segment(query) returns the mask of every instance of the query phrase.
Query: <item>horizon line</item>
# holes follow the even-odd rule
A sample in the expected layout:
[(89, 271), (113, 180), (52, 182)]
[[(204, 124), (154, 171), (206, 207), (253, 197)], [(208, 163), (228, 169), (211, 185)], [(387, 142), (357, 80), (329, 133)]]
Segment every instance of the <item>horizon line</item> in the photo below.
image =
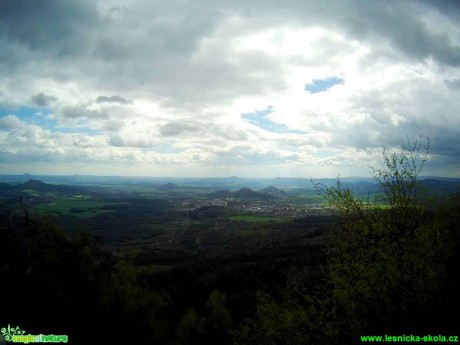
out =
[[(159, 176), (137, 175), (103, 175), (81, 174), (46, 174), (20, 173), (4, 174), (0, 173), (0, 177), (3, 176), (31, 176), (31, 177), (35, 176), (40, 177), (40, 176), (53, 177), (87, 177), (110, 178), (131, 178), (162, 179), (233, 179), (255, 179), (260, 180), (283, 179), (305, 179), (309, 180), (314, 179), (357, 179), (361, 178), (366, 179), (375, 179), (375, 177), (369, 175), (365, 176), (352, 175), (346, 176), (337, 176), (333, 177), (325, 176), (322, 177), (318, 176), (315, 177), (311, 176), (307, 177), (303, 176), (285, 176), (263, 177), (253, 177), (230, 175), (232, 176)], [(456, 177), (437, 175), (422, 175), (417, 178), (424, 179), (434, 178), (453, 179), (460, 179), (460, 176)]]

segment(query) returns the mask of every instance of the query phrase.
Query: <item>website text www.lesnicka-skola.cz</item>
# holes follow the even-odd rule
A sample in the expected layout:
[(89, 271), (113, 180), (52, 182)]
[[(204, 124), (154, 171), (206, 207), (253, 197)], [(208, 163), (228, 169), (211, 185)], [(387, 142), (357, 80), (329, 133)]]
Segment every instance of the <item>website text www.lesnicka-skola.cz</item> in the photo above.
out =
[(415, 335), (409, 334), (411, 335), (364, 335), (360, 336), (361, 342), (459, 342), (459, 338), (458, 335), (440, 335), (442, 334), (436, 335)]

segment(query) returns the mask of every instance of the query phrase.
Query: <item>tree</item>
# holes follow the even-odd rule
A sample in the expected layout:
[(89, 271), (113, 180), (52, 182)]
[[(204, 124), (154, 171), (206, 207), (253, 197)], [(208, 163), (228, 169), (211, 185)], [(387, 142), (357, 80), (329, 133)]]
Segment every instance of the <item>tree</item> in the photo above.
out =
[(222, 292), (213, 289), (210, 293), (204, 307), (205, 314), (203, 315), (194, 309), (187, 310), (178, 324), (176, 328), (177, 344), (229, 344), (229, 333), (233, 325), (231, 315), (226, 306), (226, 295)]
[(331, 329), (338, 335), (347, 335), (351, 337), (361, 334), (393, 329), (400, 332), (402, 327), (415, 327), (420, 324), (420, 312), (436, 302), (436, 295), (446, 274), (446, 265), (451, 252), (449, 232), (441, 225), (434, 223), (426, 213), (426, 196), (418, 178), (427, 159), (430, 141), (426, 139), (426, 150), (421, 152), (421, 138), (412, 144), (408, 142), (401, 150), (390, 153), (384, 148), (380, 168), (370, 167), (371, 171), (381, 187), (381, 193), (371, 199), (371, 195), (356, 195), (351, 188), (338, 181), (336, 186), (324, 188), (316, 184), (317, 189), (322, 189), (328, 202), (335, 214), (336, 223), (331, 233), (331, 240), (327, 250), (328, 254), (327, 275), (331, 288), (329, 318), (334, 325)]
[(391, 151), (384, 149), (380, 166), (369, 168), (381, 187), (378, 193), (357, 194), (339, 179), (336, 184), (330, 187), (315, 183), (316, 188), (324, 195), (335, 216), (325, 250), (327, 259), (322, 268), (324, 278), (320, 284), (310, 285), (308, 274), (289, 277), (280, 299), (266, 293), (260, 293), (257, 302), (257, 317), (244, 323), (233, 333), (234, 344), (354, 344), (359, 342), (359, 335), (396, 334), (428, 334), (451, 333), (459, 327), (447, 312), (455, 312), (460, 306), (458, 291), (460, 284), (458, 276), (460, 226), (460, 198), (446, 207), (430, 207), (427, 193), (418, 179), (428, 157), (429, 143), (427, 138), (425, 150), (421, 150), (423, 142), (421, 138), (413, 143), (409, 142), (399, 150)]
[(205, 334), (205, 322), (203, 317), (193, 309), (186, 311), (183, 316), (176, 328), (177, 342), (178, 345), (198, 344), (204, 342)]
[(210, 344), (217, 343), (224, 344), (228, 343), (229, 336), (228, 335), (232, 327), (232, 320), (231, 315), (226, 305), (226, 297), (225, 293), (215, 290), (210, 293), (205, 306), (207, 310), (208, 314), (206, 318), (207, 334), (208, 339)]

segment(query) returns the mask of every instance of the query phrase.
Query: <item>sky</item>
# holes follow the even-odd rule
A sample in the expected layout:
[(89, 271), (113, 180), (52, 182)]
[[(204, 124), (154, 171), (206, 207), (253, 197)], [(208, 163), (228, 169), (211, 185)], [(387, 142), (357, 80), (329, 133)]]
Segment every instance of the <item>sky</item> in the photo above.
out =
[(369, 176), (369, 167), (379, 165), (383, 149), (397, 149), (408, 142), (430, 140), (429, 158), (423, 174), (460, 178), (460, 2), (453, 0), (434, 1), (424, 0), (283, 0), (192, 0), (78, 0), (1, 0), (0, 5), (0, 174), (20, 174), (201, 177), (308, 177)]

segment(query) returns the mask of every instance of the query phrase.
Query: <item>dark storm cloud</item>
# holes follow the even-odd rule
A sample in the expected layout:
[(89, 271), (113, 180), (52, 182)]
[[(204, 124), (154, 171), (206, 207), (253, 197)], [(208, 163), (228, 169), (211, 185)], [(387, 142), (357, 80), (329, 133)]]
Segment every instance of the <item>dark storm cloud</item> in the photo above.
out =
[(53, 101), (57, 100), (57, 98), (52, 96), (45, 95), (44, 93), (39, 93), (37, 94), (32, 96), (31, 101), (35, 104), (43, 107), (47, 106)]
[[(164, 106), (199, 108), (218, 99), (222, 102), (242, 94), (254, 94), (283, 87), (281, 62), (277, 57), (254, 51), (235, 56), (225, 36), (248, 34), (289, 22), (304, 27), (320, 26), (336, 28), (359, 40), (389, 41), (393, 46), (408, 56), (418, 59), (433, 57), (445, 64), (456, 65), (460, 63), (460, 48), (455, 46), (446, 35), (431, 32), (420, 18), (421, 8), (430, 9), (435, 5), (406, 0), (396, 1), (309, 1), (287, 0), (281, 8), (276, 1), (259, 2), (255, 1), (220, 3), (205, 1), (192, 4), (186, 1), (160, 2), (137, 2), (132, 6), (124, 6), (103, 11), (99, 9), (94, 1), (71, 1), (43, 0), (39, 1), (7, 0), (0, 3), (0, 41), (0, 64), (16, 65), (26, 58), (29, 63), (55, 55), (66, 64), (54, 70), (49, 66), (51, 74), (69, 73), (71, 77), (80, 76), (95, 88), (102, 89), (109, 85), (127, 94), (134, 91), (142, 98), (142, 93), (161, 99)], [(244, 26), (222, 36), (222, 40), (214, 43), (201, 55), (195, 55), (207, 38), (212, 37), (221, 23), (232, 16), (239, 16), (246, 21)], [(115, 102), (114, 96), (100, 96), (96, 102)], [(196, 92), (197, 81), (203, 86), (200, 92)], [(447, 6), (438, 5), (442, 11), (447, 11)], [(268, 70), (272, 78), (266, 78)]]
[(87, 0), (77, 1), (45, 0), (34, 1), (22, 0), (2, 0), (0, 3), (0, 32), (2, 32), (2, 39), (12, 43), (16, 43), (34, 51), (55, 50), (59, 53), (65, 54), (71, 52), (77, 52), (81, 47), (75, 43), (83, 44), (84, 40), (78, 40), (82, 32), (96, 24), (98, 20), (96, 2)]
[[(227, 34), (222, 39), (205, 46), (200, 46), (207, 38), (211, 37), (220, 23), (225, 21), (223, 15), (226, 11), (211, 3), (207, 7), (201, 4), (191, 5), (187, 2), (178, 1), (167, 3), (158, 2), (154, 7), (148, 2), (121, 12), (123, 18), (116, 22), (117, 26), (109, 27), (97, 41), (93, 55), (95, 59), (105, 61), (102, 77), (96, 81), (102, 88), (110, 79), (114, 85), (127, 91), (133, 89), (161, 99), (164, 106), (183, 107), (200, 106), (204, 103), (213, 102), (218, 99), (222, 102), (241, 93), (259, 93), (261, 83), (265, 83), (265, 72), (270, 69), (272, 73), (273, 84), (281, 85), (282, 81), (278, 78), (279, 62), (274, 58), (268, 58), (266, 54), (249, 53), (242, 57), (233, 56), (232, 48), (227, 39)], [(197, 92), (197, 83), (201, 84), (201, 91)], [(143, 30), (131, 30), (139, 26)]]
[(418, 59), (422, 60), (431, 57), (442, 63), (449, 65), (456, 66), (460, 66), (460, 46), (455, 44), (447, 34), (434, 32), (429, 28), (422, 18), (423, 13), (430, 8), (425, 6), (419, 1), (406, 1), (394, 1), (376, 2), (370, 1), (364, 2), (360, 2), (355, 11), (349, 12), (349, 16), (342, 21), (345, 26), (353, 36), (359, 39), (386, 40), (395, 48), (412, 58)]
[(62, 114), (65, 118), (74, 119), (78, 118), (97, 119), (103, 119), (107, 118), (108, 114), (107, 113), (104, 109), (100, 110), (96, 110), (88, 109), (86, 105), (78, 105), (76, 106), (67, 106), (62, 109)]
[(313, 26), (317, 25), (345, 30), (353, 38), (360, 40), (370, 40), (387, 41), (395, 48), (410, 57), (420, 59), (432, 57), (445, 64), (456, 66), (460, 65), (460, 46), (456, 45), (447, 35), (431, 31), (422, 17), (428, 11), (433, 11), (449, 16), (453, 21), (460, 22), (460, 2), (456, 0), (446, 1), (407, 0), (372, 1), (352, 0), (334, 1), (336, 0), (309, 1), (287, 0), (281, 6), (275, 1), (256, 2), (258, 1), (232, 2), (229, 6), (230, 10), (244, 17), (250, 17), (256, 22), (270, 18), (274, 26), (284, 20), (304, 26)]
[[(454, 128), (447, 128), (444, 126), (433, 126), (438, 128), (433, 131), (436, 135), (430, 137), (431, 146), (430, 151), (433, 154), (439, 155), (445, 157), (460, 157), (460, 140), (458, 139), (460, 134), (458, 130)], [(457, 162), (460, 163), (460, 161)]]
[(460, 21), (460, 2), (457, 0), (445, 0), (441, 1), (425, 0), (420, 0), (420, 3), (422, 3), (431, 8), (447, 16), (456, 21)]
[[(460, 15), (452, 15), (452, 13), (460, 14), (458, 1), (437, 1), (403, 0), (375, 1), (349, 0), (337, 1), (333, 0), (315, 1), (301, 1), (291, 0), (283, 3), (282, 8), (277, 8), (277, 4), (270, 2), (263, 2), (247, 1), (239, 9), (233, 8), (245, 17), (255, 13), (261, 19), (272, 16), (276, 13), (277, 20), (289, 19), (289, 22), (305, 26), (313, 26), (317, 25), (333, 28), (346, 33), (354, 39), (367, 41), (388, 42), (390, 46), (411, 58), (422, 60), (431, 57), (444, 64), (455, 66), (460, 65), (460, 46), (454, 43), (447, 34), (432, 31), (423, 19), (423, 15), (430, 11), (438, 12), (444, 15), (450, 14), (451, 21), (460, 22)], [(244, 12), (243, 8), (250, 9)]]
[(112, 96), (98, 96), (96, 100), (96, 103), (114, 103), (127, 104), (131, 104), (134, 102), (131, 100), (121, 96), (114, 95)]
[[(169, 62), (174, 63), (177, 70), (177, 63), (183, 63), (188, 61), (190, 56), (198, 47), (203, 37), (213, 32), (221, 17), (218, 10), (213, 6), (204, 6), (198, 2), (178, 1), (165, 2), (161, 1), (148, 2), (137, 2), (131, 6), (124, 6), (116, 9), (116, 15), (106, 22), (103, 32), (98, 33), (94, 41), (94, 48), (91, 56), (108, 64), (115, 64), (117, 68), (116, 73), (124, 77), (126, 72), (132, 76), (141, 80), (148, 79), (153, 76), (157, 78), (170, 73), (167, 66)], [(109, 18), (113, 11), (109, 10)]]
[(446, 80), (444, 81), (449, 88), (454, 89), (460, 89), (460, 78), (456, 78), (458, 79)]

